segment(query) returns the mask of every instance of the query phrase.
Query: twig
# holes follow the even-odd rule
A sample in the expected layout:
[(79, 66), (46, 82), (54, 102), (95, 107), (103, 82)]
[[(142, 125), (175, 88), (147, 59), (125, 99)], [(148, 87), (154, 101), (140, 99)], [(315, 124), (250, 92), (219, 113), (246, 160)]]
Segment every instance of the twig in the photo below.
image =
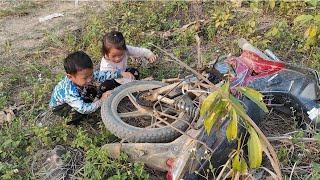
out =
[(197, 66), (197, 70), (200, 70), (201, 69), (203, 64), (202, 64), (201, 49), (201, 45), (200, 36), (199, 38), (198, 34), (196, 34), (195, 37), (197, 44), (197, 57), (198, 55), (197, 60), (198, 58)]
[[(240, 172), (235, 172), (235, 174), (233, 178), (233, 180), (239, 180), (240, 176)], [(224, 179), (228, 178), (228, 175), (226, 175)], [(231, 170), (230, 172), (232, 172)]]
[(206, 78), (201, 74), (196, 71), (180, 60), (176, 58), (176, 57), (159, 47), (151, 43), (150, 44), (158, 49), (164, 53), (172, 59), (181, 66), (187, 69), (197, 76), (198, 79), (201, 79), (210, 85), (211, 85), (211, 87), (215, 90), (219, 90), (219, 88), (218, 88)]
[(209, 20), (202, 19), (201, 20), (197, 20), (184, 25), (182, 27), (178, 28), (177, 28), (163, 32), (157, 32), (153, 31), (149, 34), (152, 35), (152, 34), (156, 34), (160, 35), (159, 34), (163, 37), (166, 38), (172, 36), (172, 34), (176, 33), (183, 32), (188, 28), (193, 25), (197, 23), (207, 23), (208, 21)]
[[(216, 179), (216, 180), (220, 180), (225, 170), (228, 166), (229, 162), (230, 164), (231, 159), (227, 159), (229, 160), (223, 165), (223, 167), (218, 176)], [(230, 169), (230, 171), (231, 171), (231, 170)]]
[(268, 137), (266, 138), (270, 141), (278, 141), (287, 140), (292, 141), (293, 139), (301, 142), (317, 142), (318, 140), (314, 138), (294, 138), (291, 136), (282, 136), (278, 137)]
[[(294, 168), (297, 170), (311, 170), (312, 169), (311, 165), (309, 166), (298, 166)], [(284, 167), (280, 169), (284, 170), (290, 170), (291, 172), (292, 167)]]
[(298, 163), (296, 162), (295, 162), (290, 175), (289, 180), (293, 179), (292, 178), (293, 173), (296, 165)]
[[(279, 179), (282, 179), (282, 174), (280, 168), (280, 163), (277, 157), (277, 155), (274, 149), (266, 137), (260, 129), (250, 117), (244, 112), (242, 112), (240, 108), (236, 106), (234, 106), (234, 107), (242, 118), (250, 125), (255, 129), (262, 141), (266, 146), (266, 149), (264, 149), (269, 151), (271, 156), (269, 157), (270, 161), (272, 162), (271, 157), (275, 163), (271, 163)], [(201, 79), (210, 85), (213, 89), (214, 90), (220, 91), (223, 98), (227, 98), (228, 99), (227, 95), (224, 93), (216, 86), (206, 78), (202, 75), (194, 70), (186, 64), (171, 54), (159, 47), (153, 44), (150, 45), (152, 45), (161, 51), (174, 60), (180, 65), (185, 68), (187, 69), (197, 76), (197, 78)]]
[[(232, 168), (230, 171), (229, 169), (229, 171), (223, 178), (223, 180), (228, 179), (226, 178), (230, 178), (229, 177), (233, 172)], [(234, 178), (234, 180), (239, 180), (240, 173), (238, 172), (236, 172), (236, 174)]]
[(274, 25), (270, 23), (271, 24), (268, 24), (261, 26), (256, 29), (256, 31), (266, 31), (264, 30), (269, 29)]
[(197, 20), (183, 26), (178, 30), (183, 31), (184, 31), (190, 26), (195, 24), (199, 22), (204, 23), (202, 22), (206, 22), (207, 21), (203, 19), (201, 20)]
[(265, 167), (261, 167), (261, 169), (263, 169), (269, 173), (273, 178), (273, 179), (277, 179), (277, 175), (273, 172), (267, 168)]
[(163, 83), (167, 83), (178, 82), (182, 80), (178, 78), (170, 78), (168, 79), (163, 79), (162, 81)]
[(294, 45), (294, 43), (292, 43), (290, 48), (284, 56), (284, 59), (287, 59), (292, 50), (292, 49)]

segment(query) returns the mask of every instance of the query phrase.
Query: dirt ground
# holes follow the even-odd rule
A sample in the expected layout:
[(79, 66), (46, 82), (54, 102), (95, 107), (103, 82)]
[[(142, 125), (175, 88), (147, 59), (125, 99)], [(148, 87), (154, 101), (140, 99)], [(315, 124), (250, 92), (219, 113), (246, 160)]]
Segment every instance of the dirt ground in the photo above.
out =
[[(98, 12), (105, 12), (108, 8), (108, 2), (102, 1), (82, 1), (77, 4), (73, 1), (64, 1), (60, 2), (54, 1), (41, 1), (29, 2), (33, 5), (26, 5), (26, 7), (22, 7), (21, 12), (14, 8), (20, 8), (17, 6), (23, 6), (25, 2), (22, 1), (18, 3), (7, 1), (1, 1), (0, 4), (2, 10), (9, 10), (14, 12), (8, 16), (4, 15), (4, 17), (0, 18), (0, 52), (1, 58), (0, 63), (3, 65), (9, 64), (7, 65), (23, 66), (25, 62), (21, 61), (22, 57), (29, 55), (29, 56), (36, 53), (56, 53), (60, 54), (58, 49), (52, 49), (44, 43), (50, 38), (50, 34), (54, 34), (58, 36), (71, 31), (77, 30), (84, 21), (84, 16), (89, 16), (86, 13), (86, 9), (94, 9)], [(62, 13), (64, 16), (51, 19), (40, 23), (38, 19), (55, 13)], [(42, 62), (45, 63), (50, 64), (50, 62)]]

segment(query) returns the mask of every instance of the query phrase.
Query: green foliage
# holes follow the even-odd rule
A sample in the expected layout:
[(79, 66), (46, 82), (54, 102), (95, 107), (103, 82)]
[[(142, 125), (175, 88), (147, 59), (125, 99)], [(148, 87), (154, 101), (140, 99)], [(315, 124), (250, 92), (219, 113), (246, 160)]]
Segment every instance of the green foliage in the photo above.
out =
[(216, 122), (220, 118), (224, 118), (227, 112), (225, 111), (224, 110), (227, 105), (225, 101), (223, 101), (221, 100), (216, 103), (218, 104), (214, 106), (209, 113), (209, 115), (205, 118), (204, 123), (204, 127), (209, 135), (212, 128), (212, 127)]
[(304, 33), (305, 43), (303, 48), (306, 50), (310, 49), (311, 46), (313, 46), (317, 45), (317, 41), (319, 40), (320, 22), (320, 15), (318, 14), (314, 15), (306, 14), (302, 14), (304, 15), (297, 16), (294, 20), (294, 22), (295, 26), (300, 27), (307, 27), (307, 28)]
[(245, 174), (247, 171), (247, 164), (244, 158), (242, 157), (240, 158), (237, 152), (236, 154), (233, 158), (232, 162), (232, 166), (233, 170), (234, 170), (241, 173), (241, 174)]
[(7, 96), (5, 92), (0, 91), (0, 109), (2, 109), (6, 106), (8, 97)]
[(235, 110), (233, 109), (232, 109), (229, 116), (230, 117), (230, 121), (227, 127), (226, 131), (227, 139), (230, 141), (235, 140), (237, 136), (238, 132), (238, 116)]
[(316, 180), (320, 178), (320, 164), (316, 163), (312, 163), (312, 173), (311, 180)]
[[(204, 119), (204, 127), (208, 134), (209, 134), (214, 124), (218, 121), (225, 121), (225, 119), (229, 119), (229, 123), (226, 130), (226, 136), (229, 141), (237, 139), (238, 135), (238, 123), (242, 123), (247, 125), (247, 129), (250, 135), (247, 144), (248, 148), (248, 152), (249, 164), (250, 168), (257, 168), (261, 165), (262, 161), (262, 144), (259, 137), (254, 129), (245, 121), (238, 117), (244, 116), (242, 115), (247, 113), (239, 101), (230, 92), (230, 86), (229, 82), (226, 82), (217, 90), (213, 92), (205, 99), (201, 105), (200, 114)], [(259, 92), (251, 88), (247, 87), (239, 87), (235, 89), (244, 95), (259, 106), (263, 111), (268, 112), (267, 108), (263, 101), (263, 95)], [(240, 158), (239, 153), (239, 148), (234, 157), (233, 156), (232, 165), (233, 169), (242, 173), (246, 172), (247, 165), (243, 157)]]
[(227, 8), (228, 9), (223, 9), (219, 10), (219, 9), (214, 11), (210, 11), (212, 12), (212, 18), (215, 28), (224, 28), (228, 25), (229, 21), (233, 19), (234, 17), (231, 13), (229, 9)]
[(283, 147), (282, 147), (278, 150), (277, 155), (277, 156), (280, 162), (283, 162), (285, 159), (286, 161), (286, 159), (288, 155), (288, 149)]
[(320, 145), (320, 133), (318, 133), (313, 137), (316, 138), (317, 141)]
[(80, 128), (80, 129), (77, 130), (77, 133), (75, 138), (72, 144), (74, 146), (72, 147), (80, 148), (84, 148), (85, 150), (89, 150), (88, 149), (92, 143), (92, 139), (88, 137), (88, 135), (85, 131)]
[(264, 112), (268, 112), (268, 110), (265, 103), (263, 101), (263, 95), (259, 92), (249, 87), (240, 87), (236, 89), (247, 97), (252, 101), (258, 105)]
[(128, 156), (125, 154), (121, 154), (120, 159), (116, 160), (109, 160), (107, 151), (99, 147), (92, 146), (86, 153), (86, 159), (85, 164), (83, 168), (83, 178), (88, 179), (106, 179), (104, 178), (113, 179), (148, 179), (149, 176), (144, 169), (143, 164), (139, 163), (127, 163)]
[(17, 179), (21, 178), (19, 171), (24, 170), (28, 167), (29, 163), (28, 154), (25, 150), (30, 144), (29, 137), (30, 131), (22, 127), (21, 120), (15, 118), (11, 124), (4, 124), (4, 125), (0, 132), (0, 143), (1, 141), (0, 148), (0, 179)]
[(316, 7), (318, 3), (318, 0), (306, 0), (306, 2), (307, 2), (314, 7)]
[(261, 165), (262, 161), (262, 145), (258, 136), (256, 132), (253, 128), (250, 127), (248, 130), (250, 136), (247, 143), (248, 147), (248, 152), (249, 164), (250, 168), (257, 168)]
[(216, 98), (219, 94), (219, 92), (217, 91), (213, 91), (215, 92), (210, 93), (208, 97), (205, 99), (201, 105), (200, 111), (200, 115), (202, 116), (206, 116), (206, 114), (210, 108), (212, 104), (214, 104), (216, 102)]

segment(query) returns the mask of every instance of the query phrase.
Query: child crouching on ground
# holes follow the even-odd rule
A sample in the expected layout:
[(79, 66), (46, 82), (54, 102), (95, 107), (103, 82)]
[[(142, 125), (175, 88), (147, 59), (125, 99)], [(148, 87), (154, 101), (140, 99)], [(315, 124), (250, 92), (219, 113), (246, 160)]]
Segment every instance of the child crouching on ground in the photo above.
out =
[(123, 78), (119, 79), (114, 79), (103, 82), (104, 86), (108, 87), (112, 89), (120, 85), (131, 81), (135, 79), (139, 79), (140, 74), (136, 68), (127, 68), (127, 61), (129, 56), (136, 57), (143, 57), (147, 58), (151, 62), (156, 61), (157, 57), (155, 54), (148, 49), (130, 46), (125, 44), (125, 40), (121, 32), (112, 31), (104, 35), (102, 42), (102, 53), (103, 55), (100, 66), (100, 71), (109, 71), (114, 72), (119, 71), (123, 73)]
[(76, 124), (83, 119), (86, 115), (94, 112), (101, 106), (102, 100), (106, 98), (109, 95), (108, 88), (103, 87), (97, 88), (93, 85), (93, 81), (97, 81), (101, 83), (109, 79), (118, 78), (122, 77), (122, 72), (118, 70), (116, 71), (93, 72), (93, 64), (89, 56), (85, 53), (81, 51), (78, 51), (68, 55), (64, 61), (64, 67), (66, 75), (55, 87), (53, 92), (51, 98), (49, 105), (52, 109), (53, 113), (57, 114), (61, 116), (71, 116), (71, 121), (67, 124)]

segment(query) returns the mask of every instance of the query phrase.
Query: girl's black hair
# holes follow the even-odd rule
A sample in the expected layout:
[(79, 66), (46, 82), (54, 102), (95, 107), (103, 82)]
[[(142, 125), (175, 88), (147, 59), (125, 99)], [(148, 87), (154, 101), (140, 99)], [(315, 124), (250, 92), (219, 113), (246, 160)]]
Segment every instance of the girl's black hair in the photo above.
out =
[(124, 37), (122, 33), (117, 31), (112, 31), (107, 33), (103, 36), (102, 45), (102, 51), (103, 57), (106, 54), (108, 54), (111, 48), (115, 48), (121, 50), (127, 50), (125, 41)]
[(67, 74), (75, 75), (77, 72), (87, 68), (92, 69), (93, 69), (93, 64), (91, 59), (85, 52), (81, 51), (77, 51), (75, 52), (70, 54), (65, 58), (64, 63), (64, 68)]

